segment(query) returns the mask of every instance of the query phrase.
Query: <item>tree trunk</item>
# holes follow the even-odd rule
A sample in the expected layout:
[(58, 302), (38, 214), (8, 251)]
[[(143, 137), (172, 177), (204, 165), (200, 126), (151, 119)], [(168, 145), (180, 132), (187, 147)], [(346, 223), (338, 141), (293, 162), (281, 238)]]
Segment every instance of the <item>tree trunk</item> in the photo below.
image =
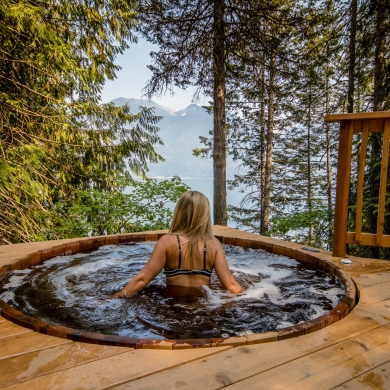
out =
[[(375, 51), (374, 87), (373, 106), (373, 111), (382, 111), (383, 107), (385, 87), (385, 64), (384, 60), (386, 41), (386, 28), (387, 0), (376, 0), (376, 28)], [(375, 133), (372, 151), (372, 157), (380, 156), (383, 142), (381, 137)], [(388, 216), (390, 211), (390, 206), (386, 203), (385, 214), (384, 234), (390, 234), (390, 221)], [(383, 254), (383, 259), (390, 259), (390, 252), (389, 248), (385, 248)], [(377, 179), (376, 191), (379, 193), (379, 180)], [(372, 224), (373, 226), (375, 221), (375, 231), (377, 228), (377, 219), (376, 217)], [(379, 167), (375, 170), (378, 171)]]
[(271, 185), (272, 163), (273, 138), (274, 120), (274, 96), (275, 64), (276, 60), (275, 57), (275, 53), (272, 53), (269, 74), (269, 89), (268, 96), (269, 94), (268, 105), (268, 115), (267, 138), (266, 165), (265, 168), (264, 195), (264, 212), (263, 216), (264, 220), (264, 233), (267, 233), (269, 229), (270, 205)]
[(261, 91), (261, 101), (260, 124), (260, 175), (261, 179), (260, 188), (261, 207), (260, 214), (260, 234), (264, 235), (265, 232), (264, 227), (264, 199), (265, 177), (265, 170), (266, 160), (265, 162), (266, 152), (265, 147), (266, 143), (265, 134), (266, 132), (265, 125), (265, 75), (264, 66), (262, 66), (261, 75), (261, 84), (262, 82)]
[[(349, 47), (349, 63), (348, 84), (347, 107), (347, 113), (354, 113), (354, 97), (355, 85), (356, 51), (356, 37), (357, 15), (357, 0), (351, 0), (350, 17), (350, 24)], [(356, 198), (356, 194), (352, 193), (353, 189), (350, 186), (349, 201), (349, 205), (350, 207), (354, 197)], [(347, 252), (348, 254), (349, 248), (347, 243)], [(329, 124), (326, 125), (329, 127)]]
[(355, 69), (356, 35), (357, 13), (357, 0), (352, 0), (351, 5), (350, 33), (349, 48), (349, 64), (348, 87), (348, 94), (347, 113), (354, 113), (354, 97), (355, 75)]
[[(376, 22), (375, 40), (374, 81), (373, 111), (381, 111), (383, 106), (384, 78), (384, 64), (385, 38), (386, 4), (386, 0), (378, 0), (375, 2)], [(379, 163), (381, 154), (382, 142), (382, 138), (380, 133), (370, 133), (370, 140), (371, 151), (369, 163), (370, 165), (369, 186), (369, 197), (371, 198), (370, 217), (370, 233), (376, 233), (377, 229), (377, 215), (379, 192), (379, 180), (381, 168)], [(371, 257), (380, 257), (379, 248), (373, 247), (370, 251)], [(388, 218), (385, 218), (385, 234), (389, 225)], [(388, 252), (384, 255), (388, 258)]]
[[(332, 227), (333, 219), (333, 213), (332, 190), (332, 179), (331, 156), (331, 142), (330, 125), (328, 122), (326, 125), (326, 144), (327, 166), (327, 196), (328, 230), (328, 250), (332, 250), (332, 245), (333, 231)], [(329, 114), (329, 94), (328, 90), (329, 84), (329, 76), (327, 73), (326, 78), (326, 97), (325, 95), (326, 100), (325, 104), (326, 114)]]
[(308, 244), (311, 245), (313, 237), (313, 229), (311, 220), (312, 204), (312, 189), (311, 166), (311, 113), (312, 107), (311, 102), (312, 96), (312, 87), (310, 84), (309, 89), (308, 115), (307, 138), (307, 204), (309, 211), (309, 216), (310, 224), (309, 222), (308, 240)]
[(214, 224), (226, 226), (228, 217), (227, 212), (226, 175), (226, 110), (225, 103), (226, 95), (225, 72), (225, 47), (224, 0), (216, 0), (214, 3), (214, 36), (213, 59), (214, 91), (214, 127), (213, 150), (214, 195)]
[(386, 38), (386, 6), (387, 0), (376, 0), (376, 31), (375, 54), (375, 67), (374, 86), (373, 109), (375, 111), (383, 111), (384, 90), (385, 92), (384, 83), (384, 78), (385, 72), (384, 61)]
[[(325, 126), (326, 140), (326, 183), (327, 205), (327, 220), (328, 224), (327, 241), (327, 249), (332, 251), (333, 245), (333, 209), (332, 186), (332, 172), (331, 149), (331, 137), (330, 124), (326, 122)], [(329, 49), (329, 44), (326, 48), (326, 53), (325, 82), (325, 111), (326, 115), (330, 114), (329, 103), (330, 98), (329, 89), (329, 84), (331, 76), (331, 69), (329, 66), (329, 60), (330, 56)], [(328, 3), (328, 12), (332, 13), (333, 5)], [(352, 2), (356, 2), (358, 0), (352, 0)]]

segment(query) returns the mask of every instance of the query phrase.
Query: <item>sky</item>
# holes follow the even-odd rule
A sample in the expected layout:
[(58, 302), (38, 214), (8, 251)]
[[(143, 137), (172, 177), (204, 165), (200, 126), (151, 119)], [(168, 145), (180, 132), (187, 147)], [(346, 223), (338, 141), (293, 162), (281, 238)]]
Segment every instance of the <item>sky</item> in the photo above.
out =
[[(157, 51), (158, 47), (139, 37), (138, 44), (130, 44), (130, 48), (116, 58), (115, 64), (122, 66), (121, 70), (117, 72), (117, 78), (112, 81), (107, 80), (103, 90), (101, 98), (103, 103), (107, 103), (116, 98), (122, 97), (126, 98), (145, 99), (144, 93), (143, 89), (153, 73), (147, 67), (151, 62), (150, 51)], [(186, 108), (192, 101), (192, 97), (196, 88), (190, 88), (183, 90), (176, 88), (172, 97), (169, 91), (164, 95), (160, 97), (153, 96), (152, 100), (161, 105), (176, 111)], [(200, 100), (197, 104), (203, 105), (207, 103), (207, 100)]]

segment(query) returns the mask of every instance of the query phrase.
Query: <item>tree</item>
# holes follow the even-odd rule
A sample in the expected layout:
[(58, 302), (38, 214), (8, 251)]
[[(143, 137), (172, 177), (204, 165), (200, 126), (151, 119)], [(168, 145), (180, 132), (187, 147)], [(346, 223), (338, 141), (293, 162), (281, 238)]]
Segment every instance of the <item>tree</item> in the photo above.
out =
[[(389, 47), (390, 16), (387, 2), (380, 0), (360, 2), (357, 11), (356, 58), (357, 68), (356, 77), (357, 81), (355, 98), (356, 102), (357, 111), (377, 111), (388, 110), (390, 106), (390, 91), (388, 87), (390, 54)], [(379, 181), (381, 169), (381, 157), (383, 145), (381, 133), (371, 133), (369, 137), (366, 159), (365, 180), (363, 191), (363, 222), (362, 231), (372, 233), (377, 233), (377, 218), (379, 187)], [(358, 256), (390, 259), (390, 251), (386, 248), (348, 245), (348, 253)], [(352, 167), (352, 205), (356, 196), (355, 185), (357, 181), (357, 161)], [(386, 203), (384, 234), (390, 234), (389, 205)], [(349, 227), (353, 232), (355, 225), (355, 209), (351, 206), (349, 223)], [(354, 152), (357, 158), (360, 152), (360, 137), (354, 145)], [(389, 186), (386, 194), (390, 193)]]
[[(258, 77), (261, 71), (248, 70), (248, 78), (240, 78), (241, 89), (248, 92), (241, 106), (242, 131), (236, 123), (237, 149), (244, 162), (242, 171), (236, 175), (235, 184), (244, 187), (245, 195), (241, 207), (232, 209), (234, 219), (241, 227), (282, 238), (295, 240), (306, 244), (326, 246), (331, 235), (332, 217), (332, 168), (330, 150), (330, 128), (322, 125), (322, 116), (333, 108), (336, 100), (332, 92), (332, 60), (336, 58), (339, 37), (331, 25), (335, 20), (339, 21), (338, 10), (332, 9), (332, 1), (315, 5), (302, 2), (290, 15), (280, 11), (271, 13), (274, 24), (270, 23), (268, 36), (277, 37), (276, 43), (264, 45), (264, 40), (258, 43), (268, 55), (263, 55), (263, 63), (269, 78)], [(267, 153), (270, 169), (263, 169)], [(268, 96), (264, 97), (262, 82), (267, 86)], [(275, 111), (275, 115), (264, 116), (264, 107), (269, 112)], [(327, 215), (326, 220), (319, 224), (319, 216)], [(267, 28), (267, 22), (262, 22), (262, 28)], [(262, 125), (263, 119), (267, 123), (266, 128)], [(276, 99), (271, 98), (273, 89)], [(264, 58), (270, 59), (265, 63)], [(266, 154), (265, 147), (269, 150)]]
[(355, 61), (356, 57), (356, 39), (357, 17), (357, 0), (352, 0), (351, 3), (350, 15), (351, 13), (350, 22), (349, 47), (349, 62), (348, 85), (348, 97), (347, 112), (350, 113), (354, 112), (354, 100), (355, 78), (355, 71), (356, 65)]
[(227, 225), (226, 194), (226, 176), (225, 135), (226, 131), (225, 92), (226, 63), (225, 0), (217, 0), (209, 2), (199, 1), (189, 1), (145, 0), (139, 2), (139, 10), (141, 21), (139, 27), (140, 31), (146, 39), (159, 46), (159, 51), (151, 53), (155, 64), (149, 67), (153, 73), (152, 77), (146, 88), (148, 96), (159, 94), (165, 89), (171, 89), (173, 85), (184, 88), (191, 84), (197, 85), (199, 92), (206, 91), (214, 97), (214, 144), (213, 148), (214, 184), (214, 224)]
[(213, 101), (214, 105), (213, 156), (213, 167), (214, 189), (213, 199), (214, 207), (214, 223), (223, 226), (227, 226), (228, 217), (227, 206), (226, 177), (226, 80), (226, 71), (225, 67), (226, 59), (226, 42), (225, 19), (225, 0), (214, 0), (213, 37)]
[(159, 46), (158, 52), (151, 52), (154, 63), (150, 68), (153, 74), (146, 88), (148, 97), (176, 87), (185, 88), (191, 84), (198, 88), (197, 94), (203, 93), (213, 97), (212, 107), (214, 118), (213, 143), (212, 153), (214, 168), (214, 224), (227, 225), (226, 184), (226, 97), (229, 92), (225, 89), (233, 77), (231, 68), (249, 59), (247, 53), (243, 48), (249, 48), (253, 42), (253, 51), (259, 45), (255, 43), (261, 39), (269, 40), (267, 36), (262, 37), (258, 22), (268, 11), (279, 7), (278, 1), (265, 3), (258, 1), (215, 0), (211, 1), (197, 0), (192, 1), (186, 0), (141, 0), (139, 4), (140, 21), (139, 30), (146, 39)]
[(73, 189), (86, 189), (109, 190), (114, 188), (118, 177), (128, 175), (128, 169), (143, 176), (147, 169), (147, 162), (157, 162), (162, 158), (154, 152), (153, 145), (161, 142), (157, 135), (156, 119), (150, 110), (144, 109), (135, 115), (130, 114), (129, 106), (117, 107), (111, 104), (99, 104), (100, 93), (106, 79), (113, 79), (118, 68), (114, 63), (116, 55), (123, 52), (135, 38), (132, 33), (135, 21), (134, 3), (126, 0), (95, 0), (87, 1), (48, 0), (42, 1), (0, 0), (0, 46), (0, 209), (0, 235), (13, 242), (28, 241), (35, 237), (45, 223), (45, 219), (41, 219), (42, 211), (48, 211), (52, 204), (67, 198)]

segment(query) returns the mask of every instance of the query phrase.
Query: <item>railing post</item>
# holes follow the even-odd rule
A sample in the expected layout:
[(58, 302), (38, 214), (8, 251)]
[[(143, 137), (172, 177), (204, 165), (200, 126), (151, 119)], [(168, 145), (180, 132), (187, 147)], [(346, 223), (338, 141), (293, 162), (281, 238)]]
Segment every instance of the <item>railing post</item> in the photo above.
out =
[(340, 123), (339, 149), (338, 154), (338, 165), (336, 191), (336, 203), (335, 208), (334, 231), (333, 256), (338, 257), (345, 257), (346, 251), (347, 230), (348, 212), (348, 207), (350, 183), (352, 149), (353, 124), (353, 120), (341, 120)]
[(386, 118), (384, 125), (383, 143), (382, 152), (381, 170), (380, 183), (379, 198), (378, 203), (378, 209), (377, 230), (376, 243), (378, 246), (382, 246), (383, 242), (384, 227), (385, 219), (385, 205), (386, 199), (387, 179), (389, 152), (390, 128), (390, 120)]
[[(324, 117), (325, 123), (340, 123), (340, 132), (336, 194), (335, 216), (334, 221), (334, 235), (333, 256), (338, 257), (345, 257), (347, 243), (352, 244), (386, 247), (390, 248), (390, 235), (385, 235), (383, 230), (385, 218), (387, 189), (387, 177), (390, 140), (390, 111), (371, 112), (340, 114), (329, 114)], [(379, 191), (377, 232), (371, 233), (362, 232), (363, 222), (363, 200), (366, 150), (369, 133), (383, 133), (383, 143), (380, 186)], [(353, 133), (362, 133), (361, 154), (359, 160), (356, 199), (356, 219), (355, 232), (347, 232), (348, 218), (349, 193), (351, 174), (352, 140)]]

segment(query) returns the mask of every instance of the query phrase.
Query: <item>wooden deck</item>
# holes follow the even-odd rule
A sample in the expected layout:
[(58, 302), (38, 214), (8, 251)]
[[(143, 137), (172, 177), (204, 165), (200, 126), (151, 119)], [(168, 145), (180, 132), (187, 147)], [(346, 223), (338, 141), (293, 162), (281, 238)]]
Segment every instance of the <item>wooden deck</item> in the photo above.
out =
[[(143, 350), (86, 344), (40, 334), (19, 326), (0, 317), (0, 388), (9, 389), (165, 389), (217, 389), (226, 387), (234, 389), (390, 389), (390, 262), (352, 258), (353, 266), (342, 266), (353, 278), (360, 290), (360, 301), (351, 313), (339, 322), (309, 334), (281, 341), (235, 347), (227, 346), (212, 348), (199, 348), (180, 350)], [(37, 243), (6, 246), (0, 246), (0, 266), (19, 260), (26, 254), (47, 247), (47, 243)], [(249, 234), (232, 229), (216, 228), (216, 233), (239, 237), (245, 239)], [(319, 255), (339, 265), (341, 258), (332, 258), (330, 252), (322, 251)], [(280, 246), (282, 242), (260, 237), (269, 243)], [(291, 248), (296, 244), (285, 243)]]

